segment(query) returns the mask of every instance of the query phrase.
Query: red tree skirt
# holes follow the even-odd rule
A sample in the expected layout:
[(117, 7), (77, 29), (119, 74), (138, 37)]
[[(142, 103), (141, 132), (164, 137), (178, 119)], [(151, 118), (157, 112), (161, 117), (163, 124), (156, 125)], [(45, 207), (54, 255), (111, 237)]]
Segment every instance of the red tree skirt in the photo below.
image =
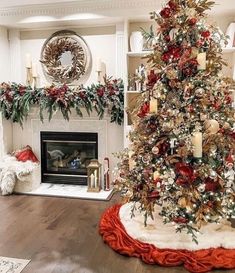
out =
[[(213, 269), (217, 269), (221, 268), (228, 269), (235, 269), (235, 250), (220, 248), (194, 251), (182, 250), (160, 249), (157, 248), (153, 245), (136, 240), (129, 236), (119, 218), (119, 210), (122, 205), (115, 205), (104, 212), (100, 222), (99, 231), (105, 243), (106, 243), (114, 250), (121, 254), (141, 258), (145, 263), (152, 264), (157, 264), (161, 266), (174, 266), (183, 265), (188, 271), (200, 273), (203, 272), (207, 272)], [(232, 241), (234, 238), (231, 238)]]

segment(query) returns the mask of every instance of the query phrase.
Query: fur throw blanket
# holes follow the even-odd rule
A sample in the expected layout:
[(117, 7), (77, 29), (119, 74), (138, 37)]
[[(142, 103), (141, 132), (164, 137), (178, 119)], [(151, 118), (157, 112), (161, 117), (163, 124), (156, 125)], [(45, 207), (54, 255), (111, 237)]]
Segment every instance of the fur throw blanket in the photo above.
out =
[(4, 157), (0, 163), (0, 188), (3, 196), (4, 195), (8, 195), (12, 193), (14, 189), (17, 180), (22, 181), (27, 181), (28, 178), (29, 180), (30, 175), (34, 169), (38, 167), (38, 163), (35, 163), (31, 161), (22, 162), (17, 160), (14, 156), (12, 156), (8, 155)]

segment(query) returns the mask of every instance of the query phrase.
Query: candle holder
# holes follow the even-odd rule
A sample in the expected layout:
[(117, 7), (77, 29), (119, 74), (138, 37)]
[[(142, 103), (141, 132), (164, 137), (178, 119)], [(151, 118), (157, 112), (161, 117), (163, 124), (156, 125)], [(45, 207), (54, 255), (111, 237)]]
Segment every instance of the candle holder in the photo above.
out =
[(32, 84), (33, 89), (36, 89), (37, 87), (37, 77), (33, 77)]
[(32, 71), (31, 67), (26, 67), (26, 84), (29, 86), (31, 86), (33, 82)]
[(92, 159), (90, 162), (90, 163), (87, 168), (87, 181), (88, 187), (87, 191), (90, 192), (99, 192), (101, 189), (101, 174), (100, 176), (101, 170), (101, 165), (98, 161), (97, 159)]

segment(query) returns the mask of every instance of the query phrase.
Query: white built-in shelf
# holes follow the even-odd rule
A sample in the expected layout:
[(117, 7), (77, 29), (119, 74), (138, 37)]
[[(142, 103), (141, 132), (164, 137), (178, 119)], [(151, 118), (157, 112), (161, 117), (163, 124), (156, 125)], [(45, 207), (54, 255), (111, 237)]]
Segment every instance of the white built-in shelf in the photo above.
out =
[(127, 52), (127, 55), (130, 57), (143, 57), (148, 55), (154, 52), (151, 50), (145, 50), (147, 51), (137, 52)]
[(235, 47), (231, 47), (233, 48), (222, 48), (222, 52), (225, 53), (235, 53)]

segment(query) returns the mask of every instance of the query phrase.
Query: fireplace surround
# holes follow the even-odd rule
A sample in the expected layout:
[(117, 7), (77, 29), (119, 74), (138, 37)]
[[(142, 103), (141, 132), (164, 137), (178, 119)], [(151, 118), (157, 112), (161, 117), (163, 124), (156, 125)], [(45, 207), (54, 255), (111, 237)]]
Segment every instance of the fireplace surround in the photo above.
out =
[(41, 171), (42, 183), (49, 183), (87, 185), (87, 167), (91, 159), (98, 159), (98, 133), (82, 132), (62, 132), (40, 131), (41, 155)]

